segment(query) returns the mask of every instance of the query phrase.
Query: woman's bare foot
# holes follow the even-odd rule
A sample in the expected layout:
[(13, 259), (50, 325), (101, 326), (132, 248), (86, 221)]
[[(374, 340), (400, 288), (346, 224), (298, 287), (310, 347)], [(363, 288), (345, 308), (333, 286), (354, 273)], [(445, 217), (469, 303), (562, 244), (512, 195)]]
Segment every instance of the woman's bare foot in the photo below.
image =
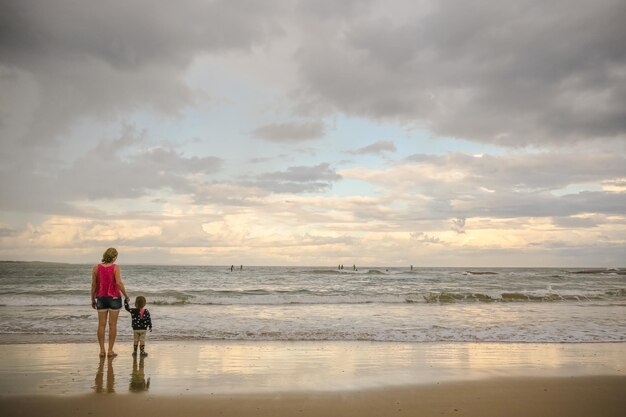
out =
[(112, 351), (111, 351), (107, 353), (107, 356), (110, 358), (116, 357), (118, 354)]
[(104, 351), (100, 351), (99, 356), (100, 357), (102, 358), (107, 356), (106, 355)]

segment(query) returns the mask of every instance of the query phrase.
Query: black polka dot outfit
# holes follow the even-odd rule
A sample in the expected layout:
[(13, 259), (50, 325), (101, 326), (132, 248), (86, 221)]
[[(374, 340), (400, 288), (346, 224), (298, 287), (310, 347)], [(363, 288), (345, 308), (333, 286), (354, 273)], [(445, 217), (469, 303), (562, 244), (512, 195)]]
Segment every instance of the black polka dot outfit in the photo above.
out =
[(138, 308), (130, 308), (128, 303), (129, 302), (125, 301), (125, 309), (130, 312), (131, 316), (131, 321), (133, 330), (143, 330), (152, 329), (152, 324), (150, 314), (148, 310), (144, 308), (144, 314), (141, 318), (140, 309)]

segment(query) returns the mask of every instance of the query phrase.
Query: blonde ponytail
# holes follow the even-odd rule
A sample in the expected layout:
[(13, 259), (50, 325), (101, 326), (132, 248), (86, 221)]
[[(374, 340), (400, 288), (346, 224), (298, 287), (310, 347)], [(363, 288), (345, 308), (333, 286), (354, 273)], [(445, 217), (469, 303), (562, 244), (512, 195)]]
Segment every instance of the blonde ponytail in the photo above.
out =
[(114, 248), (108, 248), (104, 253), (102, 257), (102, 263), (105, 264), (112, 263), (114, 260), (118, 255), (118, 251)]

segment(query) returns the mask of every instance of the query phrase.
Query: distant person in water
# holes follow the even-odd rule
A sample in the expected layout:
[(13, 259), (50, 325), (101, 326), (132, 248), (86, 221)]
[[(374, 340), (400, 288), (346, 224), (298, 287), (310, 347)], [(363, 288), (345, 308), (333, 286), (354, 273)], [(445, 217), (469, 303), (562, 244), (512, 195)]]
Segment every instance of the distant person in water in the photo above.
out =
[(145, 352), (145, 338), (148, 328), (152, 333), (152, 326), (151, 317), (149, 311), (145, 309), (146, 301), (145, 297), (141, 296), (138, 296), (135, 301), (135, 308), (130, 309), (127, 298), (124, 304), (126, 310), (131, 313), (131, 322), (133, 330), (133, 356), (137, 355), (138, 345), (140, 349), (140, 356), (144, 357), (149, 355)]
[[(117, 322), (122, 303), (121, 296), (124, 295), (125, 300), (128, 300), (128, 296), (121, 278), (121, 271), (119, 266), (115, 264), (118, 256), (118, 251), (114, 248), (108, 248), (104, 253), (100, 264), (94, 265), (92, 272), (91, 299), (92, 308), (96, 309), (98, 313), (98, 326), (97, 335), (100, 348), (100, 357), (108, 356), (111, 358), (117, 356), (113, 349), (117, 333)], [(105, 354), (105, 347), (104, 343), (107, 323), (109, 327), (108, 349)]]

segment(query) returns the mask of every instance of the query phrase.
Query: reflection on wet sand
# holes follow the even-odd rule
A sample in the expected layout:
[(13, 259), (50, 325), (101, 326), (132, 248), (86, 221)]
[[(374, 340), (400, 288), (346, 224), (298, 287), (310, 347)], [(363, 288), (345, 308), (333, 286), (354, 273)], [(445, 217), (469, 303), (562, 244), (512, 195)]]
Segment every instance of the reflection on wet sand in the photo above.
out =
[[(115, 374), (113, 366), (114, 358), (106, 358), (102, 357), (99, 361), (94, 381), (93, 389), (95, 393), (115, 393)], [(132, 370), (130, 374), (129, 385), (129, 392), (143, 392), (148, 390), (150, 386), (150, 378), (145, 378), (144, 363), (144, 359), (142, 356), (138, 362), (136, 356), (133, 360)], [(105, 370), (105, 362), (106, 364), (106, 373)]]
[[(109, 358), (101, 357), (99, 363), (94, 381), (94, 385), (93, 388), (96, 393), (115, 393), (115, 378), (113, 366), (113, 358)], [(105, 386), (104, 367), (105, 362), (107, 363), (106, 382)]]
[(138, 393), (139, 392), (143, 392), (148, 390), (150, 386), (150, 377), (146, 381), (144, 369), (144, 357), (140, 357), (139, 364), (136, 357), (133, 357), (133, 368), (131, 374), (130, 373), (129, 391)]
[[(262, 393), (269, 392), (356, 390), (388, 386), (424, 384), (503, 377), (548, 377), (610, 375), (626, 376), (626, 343), (578, 344), (544, 344), (448, 343), (416, 344), (341, 342), (211, 342), (162, 342), (151, 345), (151, 356), (142, 364), (139, 357), (132, 362), (130, 346), (120, 346), (120, 356), (112, 360), (104, 358), (98, 362), (97, 351), (83, 344), (0, 345), (0, 395), (31, 394), (61, 395), (80, 394), (87, 392), (108, 393), (125, 391), (158, 394)], [(122, 386), (115, 384), (114, 368), (122, 377)], [(94, 360), (98, 366), (94, 379)]]

